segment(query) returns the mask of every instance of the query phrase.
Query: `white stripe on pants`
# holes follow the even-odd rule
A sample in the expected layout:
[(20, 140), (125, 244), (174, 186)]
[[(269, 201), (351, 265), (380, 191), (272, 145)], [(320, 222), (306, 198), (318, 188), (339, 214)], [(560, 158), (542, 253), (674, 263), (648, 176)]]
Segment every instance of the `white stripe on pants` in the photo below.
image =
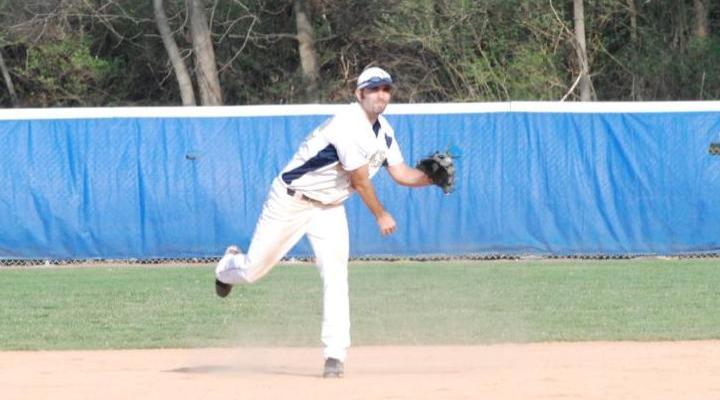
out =
[(266, 275), (283, 256), (306, 234), (315, 253), (317, 266), (323, 282), (323, 314), (321, 338), (324, 345), (324, 357), (345, 360), (350, 341), (349, 297), (347, 265), (349, 254), (349, 237), (344, 205), (321, 206), (289, 196), (283, 183), (277, 177), (273, 183), (259, 219), (247, 254), (227, 255), (222, 258), (216, 269), (216, 276), (220, 281), (231, 284), (252, 283)]

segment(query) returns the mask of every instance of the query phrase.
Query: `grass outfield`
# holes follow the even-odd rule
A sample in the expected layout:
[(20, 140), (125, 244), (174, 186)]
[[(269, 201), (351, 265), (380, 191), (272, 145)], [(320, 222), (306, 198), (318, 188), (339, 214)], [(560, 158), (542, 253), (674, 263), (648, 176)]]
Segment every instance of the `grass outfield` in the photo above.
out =
[[(471, 344), (515, 342), (613, 340), (679, 340), (720, 339), (720, 261), (711, 259), (687, 260), (646, 260), (612, 261), (463, 262), (423, 263), (351, 264), (350, 276), (353, 344), (358, 345), (409, 344)], [(112, 267), (0, 268), (0, 350), (196, 347), (209, 346), (260, 345), (318, 346), (321, 314), (320, 279), (314, 267), (308, 265), (277, 266), (266, 278), (251, 286), (236, 287), (226, 300), (214, 297), (212, 267)]]

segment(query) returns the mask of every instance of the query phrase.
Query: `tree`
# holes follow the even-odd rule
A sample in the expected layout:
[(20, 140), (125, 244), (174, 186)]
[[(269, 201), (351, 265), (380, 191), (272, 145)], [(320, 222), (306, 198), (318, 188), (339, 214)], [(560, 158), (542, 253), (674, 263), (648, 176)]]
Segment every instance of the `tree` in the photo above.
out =
[[(202, 0), (186, 0), (186, 6), (188, 10), (190, 22), (190, 34), (195, 63), (195, 76), (200, 96), (201, 105), (223, 105), (223, 98), (219, 80), (212, 40)], [(162, 0), (153, 0), (155, 18), (162, 40), (176, 76), (181, 93), (183, 105), (195, 105), (195, 97), (191, 78), (173, 36), (163, 7)]]
[(186, 0), (187, 6), (190, 16), (190, 30), (195, 60), (197, 82), (199, 89), (201, 101), (203, 105), (223, 105), (223, 98), (219, 80), (212, 40), (205, 13), (202, 0)]
[(179, 87), (183, 106), (192, 106), (196, 105), (194, 91), (191, 78), (184, 61), (183, 60), (170, 28), (167, 17), (164, 10), (162, 0), (153, 0), (154, 12), (157, 27), (169, 59), (172, 65)]
[(693, 0), (694, 16), (694, 35), (699, 39), (704, 39), (708, 36), (709, 28), (709, 16), (708, 9), (707, 0)]
[(632, 45), (636, 44), (638, 35), (638, 12), (637, 7), (634, 0), (627, 0), (628, 13), (630, 21), (630, 35)]
[(580, 95), (581, 101), (588, 101), (592, 100), (592, 84), (590, 76), (590, 70), (586, 46), (584, 15), (584, 9), (583, 0), (573, 0), (573, 5), (574, 27), (577, 59), (580, 67), (579, 83)]
[(18, 101), (13, 82), (7, 67), (4, 60), (1, 48), (0, 50), (0, 72), (2, 73), (3, 79), (8, 90), (11, 99), (11, 103), (14, 108)]
[(366, 65), (382, 65), (394, 75), (398, 84), (394, 95), (397, 102), (556, 100), (566, 96), (574, 99), (641, 100), (720, 99), (720, 38), (713, 30), (720, 25), (720, 2), (707, 0), (572, 0), (364, 0), (163, 0), (143, 1), (118, 0), (1, 0), (0, 11), (0, 105), (21, 107), (197, 104), (283, 104), (313, 101), (336, 103), (350, 100), (355, 77)]
[(305, 0), (294, 0), (294, 12), (296, 21), (298, 49), (303, 80), (305, 85), (305, 93), (308, 99), (317, 101), (319, 76), (319, 70), (315, 45), (315, 35)]

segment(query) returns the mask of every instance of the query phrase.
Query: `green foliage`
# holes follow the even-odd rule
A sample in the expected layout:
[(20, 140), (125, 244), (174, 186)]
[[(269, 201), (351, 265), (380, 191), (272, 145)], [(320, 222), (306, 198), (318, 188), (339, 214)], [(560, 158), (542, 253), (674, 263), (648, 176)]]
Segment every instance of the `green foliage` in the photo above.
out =
[(547, 53), (548, 48), (535, 49), (536, 43), (528, 43), (517, 47), (504, 71), (507, 77), (509, 98), (513, 100), (557, 100), (563, 96), (566, 89), (564, 81), (564, 71), (560, 70), (559, 55)]
[(23, 78), (31, 84), (31, 91), (38, 101), (39, 106), (86, 105), (102, 104), (102, 86), (108, 78), (118, 73), (120, 69), (120, 62), (107, 60), (91, 55), (89, 41), (72, 38), (68, 38), (55, 42), (50, 42), (28, 48), (25, 67), (22, 71)]
[[(594, 9), (590, 45), (593, 50), (593, 69), (597, 72), (593, 79), (599, 98), (603, 100), (702, 100), (717, 99), (720, 92), (720, 83), (716, 70), (720, 37), (717, 33), (701, 39), (696, 37), (692, 30), (693, 17), (692, 2), (663, 2), (636, 2), (638, 9), (636, 28), (632, 27), (627, 9), (620, 5), (606, 2)], [(717, 20), (710, 23), (717, 29)], [(717, 14), (711, 13), (711, 18), (717, 18)]]

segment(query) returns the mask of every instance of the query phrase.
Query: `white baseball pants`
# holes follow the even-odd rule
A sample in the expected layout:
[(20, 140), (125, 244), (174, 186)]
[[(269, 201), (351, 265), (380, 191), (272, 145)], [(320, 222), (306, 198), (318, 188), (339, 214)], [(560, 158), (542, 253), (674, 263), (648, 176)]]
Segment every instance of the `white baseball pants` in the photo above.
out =
[(289, 196), (282, 182), (276, 177), (257, 223), (251, 243), (246, 254), (226, 255), (219, 262), (215, 272), (217, 279), (227, 284), (252, 283), (265, 276), (295, 244), (306, 234), (311, 244), (323, 285), (323, 313), (321, 339), (324, 346), (324, 357), (345, 360), (350, 342), (349, 292), (348, 283), (349, 235), (344, 205), (324, 206)]

